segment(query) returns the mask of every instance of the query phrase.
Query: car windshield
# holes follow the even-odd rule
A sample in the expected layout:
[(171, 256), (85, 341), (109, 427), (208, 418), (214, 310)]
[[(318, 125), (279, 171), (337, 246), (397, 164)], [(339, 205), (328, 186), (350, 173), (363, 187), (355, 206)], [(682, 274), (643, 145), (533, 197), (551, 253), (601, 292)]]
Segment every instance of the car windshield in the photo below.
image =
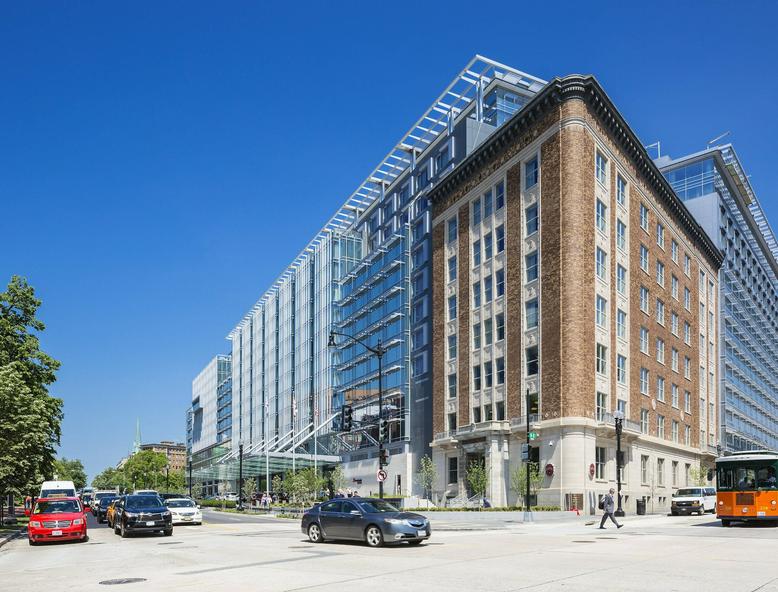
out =
[(382, 500), (372, 500), (368, 501), (361, 501), (359, 504), (362, 510), (367, 513), (380, 513), (399, 512), (399, 509), (387, 502)]
[(114, 492), (107, 492), (103, 493), (98, 493), (94, 495), (95, 499), (100, 500), (107, 497), (107, 498), (111, 498), (111, 499), (116, 497), (116, 493)]
[(74, 500), (52, 500), (50, 501), (39, 501), (36, 505), (33, 511), (33, 514), (77, 513), (81, 511), (78, 502)]
[(778, 461), (770, 460), (755, 460), (753, 461), (740, 461), (719, 463), (717, 470), (717, 482), (719, 491), (774, 490), (778, 490), (778, 481), (776, 477), (778, 466)]
[(699, 489), (689, 488), (680, 489), (676, 492), (675, 496), (679, 497), (694, 496), (701, 496), (703, 492)]
[(167, 506), (172, 508), (176, 508), (195, 507), (195, 503), (191, 500), (185, 500), (182, 499), (178, 500), (167, 500)]
[(157, 496), (145, 495), (147, 496), (132, 496), (127, 498), (125, 505), (126, 509), (137, 509), (149, 507), (157, 507), (163, 505), (161, 499)]
[(41, 491), (40, 498), (61, 497), (75, 497), (75, 491), (72, 489), (45, 489)]
[(114, 497), (104, 497), (100, 499), (100, 506), (102, 507), (106, 507), (117, 498)]

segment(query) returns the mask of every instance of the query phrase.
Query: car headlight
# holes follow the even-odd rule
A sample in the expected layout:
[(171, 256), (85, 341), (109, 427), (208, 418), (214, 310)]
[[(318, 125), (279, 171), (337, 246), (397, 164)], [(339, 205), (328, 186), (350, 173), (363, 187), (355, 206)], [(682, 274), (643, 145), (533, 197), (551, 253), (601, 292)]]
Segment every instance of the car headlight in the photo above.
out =
[(387, 523), (392, 524), (403, 524), (405, 521), (403, 519), (391, 518), (386, 518), (383, 520)]
[(129, 512), (125, 511), (124, 513), (127, 518), (135, 518), (139, 515), (133, 512)]
[(73, 526), (80, 526), (82, 523), (83, 525), (83, 519), (76, 519), (72, 521)]
[(164, 517), (168, 517), (173, 515), (172, 514), (171, 511), (166, 511), (162, 513), (163, 518)]
[(41, 527), (41, 523), (38, 521), (30, 521), (30, 526), (34, 528), (39, 528)]
[(692, 502), (692, 505), (700, 505), (700, 502), (696, 500)]

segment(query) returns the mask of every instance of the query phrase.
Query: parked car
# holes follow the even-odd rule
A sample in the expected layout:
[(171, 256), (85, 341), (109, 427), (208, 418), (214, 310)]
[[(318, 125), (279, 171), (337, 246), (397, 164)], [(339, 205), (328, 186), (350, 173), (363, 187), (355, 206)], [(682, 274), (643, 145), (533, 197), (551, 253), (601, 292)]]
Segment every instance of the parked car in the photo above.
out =
[(114, 507), (113, 526), (114, 532), (124, 538), (134, 532), (163, 532), (165, 536), (173, 535), (172, 517), (171, 513), (164, 505), (158, 495), (133, 495), (124, 496)]
[(161, 493), (159, 495), (163, 501), (165, 501), (171, 499), (191, 499), (188, 495), (179, 493)]
[(698, 513), (700, 516), (707, 512), (714, 512), (716, 507), (716, 493), (715, 488), (707, 487), (693, 487), (689, 488), (682, 488), (673, 493), (671, 504), (671, 515)]
[(41, 486), (38, 498), (66, 497), (75, 498), (76, 496), (76, 489), (72, 481), (44, 481)]
[(236, 502), (238, 501), (238, 497), (237, 493), (231, 492), (229, 492), (224, 495), (221, 499), (225, 500), (226, 501), (231, 501)]
[(172, 524), (202, 524), (202, 513), (199, 505), (196, 504), (195, 501), (189, 498), (173, 498), (165, 500), (165, 504), (172, 514)]
[(105, 517), (109, 528), (114, 529), (114, 521), (115, 511), (116, 507), (123, 496), (120, 496), (110, 502), (106, 511)]
[(77, 540), (84, 541), (88, 540), (85, 512), (87, 511), (79, 499), (75, 495), (70, 497), (39, 498), (35, 503), (31, 512), (28, 528), (28, 543), (33, 546), (43, 542), (66, 540)]
[(98, 523), (103, 523), (106, 519), (108, 509), (112, 502), (119, 497), (114, 493), (113, 497), (105, 496), (101, 497), (98, 503), (95, 507), (92, 512), (96, 519)]
[(311, 542), (317, 543), (327, 540), (362, 540), (372, 547), (379, 547), (385, 544), (407, 542), (412, 545), (417, 545), (431, 536), (431, 528), (427, 518), (419, 514), (401, 511), (386, 500), (356, 497), (347, 499), (335, 499), (318, 505), (306, 511), (303, 515), (301, 526), (302, 532), (308, 535)]

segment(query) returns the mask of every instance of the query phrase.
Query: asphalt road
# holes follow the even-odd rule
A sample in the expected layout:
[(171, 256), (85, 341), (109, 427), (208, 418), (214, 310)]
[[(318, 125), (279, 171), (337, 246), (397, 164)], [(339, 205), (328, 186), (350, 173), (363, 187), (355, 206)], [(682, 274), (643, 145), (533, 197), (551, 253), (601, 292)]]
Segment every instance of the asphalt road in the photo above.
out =
[(29, 547), (25, 540), (11, 542), (0, 550), (0, 591), (106, 590), (100, 582), (124, 578), (140, 578), (118, 590), (159, 591), (239, 591), (358, 590), (489, 591), (510, 592), (522, 590), (633, 591), (703, 590), (707, 592), (778, 592), (778, 528), (761, 526), (725, 528), (712, 516), (625, 518), (625, 528), (601, 530), (579, 523), (514, 524), (499, 530), (434, 532), (429, 542), (417, 547), (406, 546), (372, 549), (357, 543), (307, 543), (297, 521), (236, 515), (232, 523), (226, 515), (213, 516), (208, 511), (205, 525), (175, 527), (173, 537), (146, 535), (122, 539), (103, 526), (90, 525), (90, 542)]

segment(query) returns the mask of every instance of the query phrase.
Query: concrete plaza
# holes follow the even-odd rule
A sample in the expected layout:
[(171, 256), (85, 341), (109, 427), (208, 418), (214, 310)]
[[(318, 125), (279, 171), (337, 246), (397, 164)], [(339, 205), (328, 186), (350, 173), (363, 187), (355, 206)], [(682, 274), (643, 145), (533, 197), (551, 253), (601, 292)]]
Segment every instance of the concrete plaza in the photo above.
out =
[(645, 590), (778, 591), (778, 566), (772, 559), (778, 552), (778, 528), (763, 525), (722, 528), (715, 517), (626, 517), (624, 529), (599, 530), (585, 520), (495, 524), (488, 530), (473, 530), (477, 517), (467, 521), (467, 527), (433, 519), (433, 535), (429, 542), (413, 548), (407, 546), (372, 549), (357, 543), (310, 544), (301, 533), (298, 521), (207, 512), (205, 525), (176, 527), (173, 537), (143, 536), (121, 539), (103, 525), (98, 527), (91, 518), (90, 542), (29, 547), (25, 538), (10, 542), (0, 550), (1, 590), (25, 591), (50, 590), (105, 590), (104, 580), (141, 577), (143, 581), (124, 584), (121, 590), (186, 591), (403, 590), (446, 591), (590, 590), (605, 591)]

